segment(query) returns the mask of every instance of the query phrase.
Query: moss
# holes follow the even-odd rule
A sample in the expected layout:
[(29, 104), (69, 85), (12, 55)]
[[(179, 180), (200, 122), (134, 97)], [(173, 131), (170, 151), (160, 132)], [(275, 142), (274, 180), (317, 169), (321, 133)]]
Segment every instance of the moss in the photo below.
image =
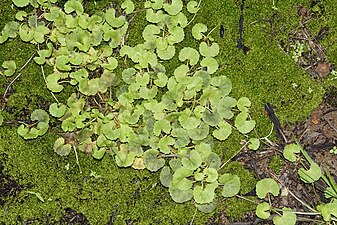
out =
[(246, 214), (256, 210), (256, 205), (254, 202), (254, 198), (252, 197), (248, 197), (244, 199), (232, 198), (226, 199), (226, 206), (225, 210), (228, 216), (229, 214), (230, 216), (230, 221), (242, 221), (242, 218), (244, 218)]
[[(31, 141), (24, 141), (16, 135), (16, 128), (0, 127), (0, 151), (8, 154), (9, 159), (5, 166), (6, 172), (28, 190), (40, 193), (45, 200), (44, 204), (35, 196), (24, 191), (15, 199), (7, 203), (6, 215), (0, 213), (0, 220), (6, 221), (6, 224), (15, 224), (19, 215), (25, 220), (32, 217), (44, 218), (49, 213), (55, 221), (59, 218), (66, 208), (72, 208), (84, 214), (92, 224), (106, 224), (117, 205), (116, 225), (132, 221), (136, 224), (185, 224), (193, 218), (195, 211), (193, 203), (177, 204), (172, 201), (167, 190), (160, 185), (157, 173), (117, 168), (110, 157), (106, 157), (101, 161), (95, 161), (89, 156), (79, 153), (79, 160), (84, 174), (80, 174), (73, 154), (67, 159), (56, 156), (52, 150), (53, 142), (57, 137), (54, 130), (44, 137)], [(218, 73), (226, 75), (232, 80), (234, 97), (248, 96), (252, 102), (252, 116), (257, 122), (257, 130), (260, 136), (268, 134), (270, 129), (270, 121), (262, 114), (264, 102), (269, 102), (276, 107), (276, 112), (283, 123), (297, 121), (306, 117), (320, 102), (324, 91), (321, 83), (312, 81), (306, 73), (284, 54), (276, 41), (285, 37), (298, 23), (296, 7), (305, 1), (278, 1), (278, 19), (274, 26), (283, 27), (281, 32), (271, 36), (269, 25), (263, 22), (263, 18), (271, 18), (274, 13), (271, 2), (246, 0), (244, 40), (245, 44), (251, 48), (246, 56), (236, 47), (238, 36), (238, 24), (240, 12), (240, 1), (227, 1), (209, 0), (204, 2), (194, 22), (207, 23), (209, 30), (216, 27), (212, 35), (219, 44), (222, 50), (218, 58), (221, 67)], [(16, 112), (25, 108), (29, 110), (40, 107), (45, 107), (44, 103), (53, 100), (46, 87), (39, 67), (31, 63), (13, 86), (14, 91), (8, 99), (8, 105), (14, 108)], [(17, 40), (11, 40), (0, 46), (0, 59), (15, 59), (19, 67), (25, 63), (34, 51), (32, 47)], [(255, 205), (247, 201), (231, 198), (224, 201), (228, 217), (232, 220), (238, 220), (248, 211), (254, 210)], [(254, 175), (245, 169), (237, 161), (227, 165), (225, 171), (237, 174), (241, 179), (242, 186), (241, 195), (254, 188), (256, 181)], [(215, 147), (218, 154), (222, 154), (223, 147), (227, 148), (226, 160), (233, 156), (240, 148), (239, 141), (243, 136), (236, 134), (224, 143), (216, 143)], [(129, 37), (131, 45), (137, 43), (142, 36), (144, 13), (138, 11), (132, 24)], [(11, 0), (4, 0), (0, 8), (0, 27), (4, 26), (5, 22), (13, 20), (16, 11), (11, 8)], [(104, 9), (109, 1), (86, 1), (86, 12), (92, 12)], [(194, 221), (195, 224), (204, 224), (210, 216), (197, 211)], [(193, 40), (189, 32), (192, 26), (187, 27), (185, 45), (193, 45)], [(326, 11), (336, 16), (332, 1), (327, 1)], [(218, 34), (218, 24), (223, 24), (225, 28), (225, 36), (222, 40)], [(2, 79), (1, 93), (12, 78)], [(168, 69), (172, 71), (179, 63), (176, 58)], [(96, 179), (90, 176), (92, 170), (103, 177)], [(332, 17), (327, 17), (326, 24), (334, 24)], [(331, 59), (335, 57), (332, 50), (327, 52)], [(297, 88), (292, 87), (293, 83), (299, 84)], [(335, 43), (330, 49), (337, 48)], [(310, 94), (309, 87), (313, 90)], [(70, 167), (66, 169), (68, 162)]]
[(269, 168), (273, 171), (278, 175), (280, 174), (282, 167), (284, 164), (284, 163), (279, 155), (274, 155), (271, 159), (271, 160), (269, 164)]

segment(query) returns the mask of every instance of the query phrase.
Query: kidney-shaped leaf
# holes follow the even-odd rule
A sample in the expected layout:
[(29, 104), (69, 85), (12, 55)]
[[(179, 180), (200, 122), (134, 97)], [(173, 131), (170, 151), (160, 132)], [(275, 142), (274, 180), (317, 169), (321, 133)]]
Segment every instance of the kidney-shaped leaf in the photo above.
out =
[(266, 202), (264, 202), (257, 205), (256, 210), (256, 214), (259, 218), (264, 219), (268, 219), (270, 215), (269, 209), (270, 211), (270, 205)]
[(296, 214), (289, 208), (285, 207), (281, 210), (283, 211), (283, 215), (281, 216), (275, 216), (273, 219), (274, 224), (277, 225), (286, 225), (284, 224), (291, 225), (295, 225), (296, 223)]
[(186, 60), (189, 60), (189, 64), (192, 65), (192, 66), (197, 64), (199, 60), (199, 52), (193, 48), (189, 47), (184, 47), (179, 53), (179, 60), (183, 62)]
[(217, 182), (213, 182), (213, 183), (206, 184), (204, 188), (202, 186), (198, 185), (193, 189), (193, 196), (196, 203), (201, 204), (210, 203), (214, 200), (215, 196), (215, 190), (218, 186), (218, 184)]
[(304, 170), (306, 169), (300, 168), (298, 171), (298, 173), (301, 179), (306, 183), (312, 183), (318, 180), (322, 175), (322, 171), (318, 164), (316, 163), (312, 163), (310, 166), (309, 170)]
[(174, 187), (180, 190), (187, 190), (191, 189), (192, 185), (192, 181), (186, 178), (192, 175), (193, 171), (194, 170), (190, 170), (184, 167), (181, 167), (175, 171), (173, 175), (172, 184)]
[(198, 168), (201, 165), (202, 161), (200, 154), (195, 150), (192, 150), (192, 151), (182, 159), (182, 163), (185, 168), (190, 170), (194, 170)]
[(199, 40), (203, 38), (203, 34), (201, 33), (207, 32), (207, 27), (206, 25), (201, 23), (198, 23), (194, 25), (192, 29), (192, 35), (195, 39)]
[(219, 177), (219, 183), (223, 184), (222, 196), (225, 197), (230, 197), (234, 196), (239, 193), (240, 187), (240, 179), (237, 175), (227, 174), (223, 174), (223, 175)]
[(286, 159), (292, 162), (295, 162), (296, 161), (296, 157), (295, 153), (299, 153), (301, 151), (302, 147), (300, 145), (296, 144), (292, 143), (294, 144), (290, 144), (286, 145), (283, 151), (283, 154)]
[(280, 188), (276, 181), (270, 178), (266, 178), (264, 179), (259, 181), (256, 185), (256, 193), (258, 197), (262, 199), (263, 197), (264, 199), (268, 192), (275, 196), (278, 196), (280, 189)]
[(191, 189), (185, 190), (181, 190), (173, 186), (172, 182), (169, 187), (169, 191), (170, 195), (175, 202), (179, 203), (183, 203), (189, 201), (193, 196), (192, 191)]
[(144, 156), (143, 154), (144, 163), (147, 169), (153, 172), (157, 171), (165, 165), (165, 160), (162, 158), (157, 158), (159, 152), (158, 151), (154, 149), (150, 149), (150, 150), (145, 151)]

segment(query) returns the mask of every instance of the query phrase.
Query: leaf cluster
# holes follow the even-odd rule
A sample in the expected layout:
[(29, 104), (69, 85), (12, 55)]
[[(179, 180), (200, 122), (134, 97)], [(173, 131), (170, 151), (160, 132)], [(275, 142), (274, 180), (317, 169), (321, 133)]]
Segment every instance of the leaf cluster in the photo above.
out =
[[(192, 35), (197, 43), (195, 48), (187, 46), (180, 47), (185, 37), (185, 28), (193, 21), (188, 21), (189, 16), (198, 12), (200, 5), (195, 1), (189, 1), (187, 7), (188, 16), (183, 12), (184, 4), (182, 0), (165, 1), (161, 0), (147, 0), (144, 4), (148, 23), (142, 33), (145, 42), (132, 46), (127, 44), (126, 39), (129, 29), (129, 22), (135, 9), (133, 2), (129, 0), (124, 1), (121, 12), (117, 12), (114, 8), (92, 15), (85, 14), (81, 1), (69, 0), (62, 7), (56, 4), (56, 0), (12, 0), (17, 7), (33, 6), (33, 12), (19, 11), (16, 15), (17, 22), (9, 22), (4, 28), (0, 37), (0, 43), (18, 36), (24, 41), (37, 46), (37, 53), (33, 60), (42, 67), (47, 64), (53, 67), (53, 72), (45, 77), (47, 88), (53, 93), (61, 93), (65, 85), (73, 85), (77, 91), (71, 94), (66, 102), (56, 102), (51, 104), (48, 113), (40, 109), (34, 111), (31, 116), (31, 121), (38, 121), (34, 124), (19, 126), (18, 133), (25, 139), (37, 138), (48, 131), (49, 114), (61, 122), (61, 129), (66, 134), (56, 140), (53, 147), (54, 151), (61, 156), (69, 155), (72, 148), (88, 153), (98, 160), (109, 154), (119, 167), (132, 167), (136, 169), (147, 169), (153, 172), (160, 170), (160, 179), (162, 184), (167, 187), (173, 200), (180, 203), (193, 199), (198, 209), (205, 212), (210, 212), (216, 208), (216, 191), (219, 187), (223, 197), (232, 197), (240, 191), (240, 178), (232, 173), (220, 174), (221, 159), (212, 149), (214, 140), (225, 141), (235, 129), (245, 135), (254, 129), (256, 122), (249, 117), (250, 100), (245, 97), (237, 99), (231, 97), (232, 83), (226, 76), (217, 74), (219, 65), (216, 58), (219, 53), (219, 45), (206, 33), (208, 29), (205, 24), (199, 23), (192, 26)], [(164, 65), (176, 55), (181, 63), (169, 74)], [(7, 61), (2, 64), (6, 76), (12, 75), (16, 69), (14, 61)], [(255, 150), (259, 147), (259, 138), (250, 138), (248, 147)], [(115, 76), (117, 66), (123, 71)], [(119, 82), (119, 88), (112, 88)]]

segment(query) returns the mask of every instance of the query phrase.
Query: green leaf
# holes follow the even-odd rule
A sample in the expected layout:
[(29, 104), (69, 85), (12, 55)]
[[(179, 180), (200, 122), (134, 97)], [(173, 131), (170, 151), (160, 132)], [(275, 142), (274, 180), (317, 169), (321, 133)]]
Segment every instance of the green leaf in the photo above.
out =
[(147, 9), (146, 12), (146, 20), (150, 22), (151, 23), (158, 23), (163, 19), (164, 15), (162, 10), (158, 10), (157, 12), (154, 12), (153, 9)]
[(56, 151), (56, 153), (61, 156), (65, 156), (69, 155), (70, 152), (72, 147), (70, 144), (65, 144), (65, 142), (64, 138), (61, 137), (59, 138), (55, 141), (53, 148), (55, 153)]
[(232, 111), (232, 108), (236, 106), (237, 101), (234, 98), (226, 96), (226, 97), (221, 98), (220, 101), (219, 101), (216, 109), (220, 116), (225, 119), (231, 119), (234, 115)]
[(189, 170), (194, 170), (198, 168), (201, 165), (202, 161), (200, 154), (195, 150), (193, 150), (188, 153), (190, 154), (185, 155), (182, 159), (182, 163), (183, 167)]
[(57, 56), (55, 60), (55, 65), (58, 70), (65, 71), (70, 71), (71, 69), (70, 65), (68, 65), (69, 61), (69, 57), (68, 56), (60, 55), (62, 56)]
[(103, 148), (98, 149), (96, 145), (93, 149), (92, 154), (93, 158), (98, 159), (98, 160), (102, 159), (106, 152), (106, 148), (103, 147)]
[(198, 2), (194, 1), (189, 1), (187, 5), (187, 9), (189, 13), (194, 14), (198, 12), (199, 11)]
[(40, 122), (44, 122), (48, 123), (49, 121), (49, 117), (48, 113), (41, 109), (36, 109), (32, 112), (31, 116), (31, 120)]
[(172, 16), (171, 17), (172, 25), (173, 27), (176, 26), (180, 25), (181, 28), (185, 28), (187, 26), (188, 22), (187, 18), (184, 13), (181, 12), (176, 15)]
[(83, 12), (83, 7), (81, 3), (82, 2), (80, 2), (76, 0), (70, 0), (66, 2), (64, 6), (64, 11), (68, 14), (73, 13), (71, 12), (76, 11), (77, 16), (78, 15), (81, 15)]
[(26, 17), (27, 17), (27, 13), (24, 11), (18, 11), (15, 16), (16, 19), (20, 21), (23, 21), (25, 16)]
[(219, 183), (223, 184), (222, 196), (225, 197), (232, 197), (239, 193), (241, 184), (240, 182), (240, 178), (236, 175), (234, 175), (226, 173), (219, 177)]
[(331, 217), (332, 215), (336, 217), (337, 217), (337, 201), (335, 200), (332, 202), (327, 204), (322, 207), (321, 211), (324, 221), (331, 221)]
[(213, 212), (216, 209), (217, 205), (217, 201), (215, 197), (214, 200), (210, 203), (203, 204), (199, 204), (195, 203), (196, 208), (200, 211), (204, 213), (209, 213)]
[(209, 133), (209, 127), (206, 123), (202, 122), (201, 122), (199, 126), (197, 128), (193, 129), (187, 131), (188, 134), (191, 139), (196, 140), (196, 141), (205, 139)]
[(120, 129), (118, 129), (115, 127), (115, 123), (112, 121), (108, 123), (103, 125), (102, 130), (103, 133), (108, 139), (113, 141), (118, 139), (120, 137), (121, 133)]
[(188, 135), (186, 130), (182, 128), (175, 128), (174, 130), (173, 128), (171, 134), (172, 136), (177, 138), (175, 146), (177, 148), (186, 146), (188, 143), (189, 145), (190, 139)]
[(273, 219), (274, 224), (277, 225), (295, 225), (296, 223), (296, 215), (290, 208), (284, 207), (283, 206), (282, 212), (283, 210), (283, 215), (281, 216), (275, 216)]
[(200, 119), (196, 118), (197, 117), (189, 116), (184, 114), (178, 117), (180, 118), (178, 119), (181, 125), (184, 129), (189, 130), (195, 129), (199, 126), (201, 122)]
[(164, 2), (163, 7), (168, 14), (172, 15), (176, 15), (181, 11), (183, 7), (183, 3), (182, 0), (171, 0), (171, 4), (167, 3), (165, 3)]
[(24, 7), (28, 5), (30, 1), (31, 0), (12, 0), (14, 4), (18, 7)]
[(152, 24), (148, 24), (150, 25), (147, 25), (144, 29), (142, 33), (142, 35), (145, 41), (155, 41), (160, 33), (160, 29), (159, 27)]
[(175, 144), (175, 140), (171, 137), (170, 136), (166, 136), (162, 138), (161, 138), (159, 142), (159, 147), (161, 152), (165, 154), (169, 154), (171, 151), (169, 146), (171, 146)]
[(105, 18), (107, 23), (111, 26), (115, 28), (116, 28), (120, 27), (124, 25), (126, 21), (126, 18), (123, 16), (121, 16), (117, 18), (115, 17), (116, 13), (115, 14), (115, 9), (111, 8), (107, 10), (105, 14)]
[(270, 216), (270, 214), (269, 210), (271, 209), (270, 205), (266, 202), (264, 202), (259, 204), (258, 204), (256, 208), (256, 214), (259, 218), (264, 219), (268, 219)]
[(207, 177), (206, 180), (206, 182), (211, 182), (209, 183), (215, 182), (218, 178), (218, 173), (216, 169), (212, 168), (205, 168), (203, 172)]
[(176, 188), (180, 190), (185, 191), (191, 189), (192, 185), (192, 181), (186, 178), (193, 174), (193, 170), (190, 170), (184, 167), (181, 167), (175, 171), (173, 175), (172, 181), (172, 185)]
[(183, 62), (186, 60), (188, 60), (189, 64), (192, 65), (192, 66), (197, 64), (199, 60), (199, 52), (193, 48), (189, 47), (184, 47), (179, 53), (179, 60)]
[(257, 123), (253, 120), (247, 120), (248, 116), (248, 113), (244, 111), (243, 111), (236, 116), (235, 121), (235, 126), (239, 131), (241, 133), (246, 134), (253, 130), (256, 124)]
[(219, 155), (213, 152), (211, 152), (208, 156), (203, 159), (206, 164), (207, 165), (211, 168), (218, 170), (219, 170), (221, 164), (221, 160), (219, 156), (217, 156)]
[(251, 105), (251, 101), (246, 97), (241, 97), (237, 102), (237, 106), (240, 111), (244, 112), (248, 112), (248, 109)]
[(203, 33), (207, 32), (207, 26), (205, 24), (201, 23), (198, 23), (194, 25), (192, 29), (192, 35), (195, 39), (199, 40), (203, 38), (204, 37)]
[(147, 8), (151, 8), (150, 7), (156, 10), (161, 9), (163, 5), (163, 1), (165, 0), (149, 0), (151, 1), (146, 1), (144, 5), (146, 9)]
[(276, 181), (270, 178), (266, 178), (261, 180), (256, 184), (256, 193), (259, 198), (261, 198), (261, 199), (266, 197), (267, 193), (270, 193), (275, 196), (278, 196), (280, 191), (280, 188)]
[(53, 92), (59, 92), (63, 90), (63, 86), (58, 83), (59, 79), (61, 78), (60, 74), (55, 73), (48, 75), (46, 78), (46, 80), (47, 88)]
[(161, 171), (160, 175), (160, 179), (161, 183), (164, 187), (169, 187), (172, 180), (172, 176), (173, 177), (170, 171), (170, 168), (168, 166), (164, 166)]
[(154, 124), (154, 133), (157, 137), (158, 136), (160, 135), (162, 131), (167, 134), (169, 134), (171, 130), (171, 126), (169, 121), (163, 119), (163, 120), (156, 121)]
[(214, 58), (210, 57), (207, 57), (203, 59), (200, 63), (200, 64), (202, 67), (206, 67), (207, 68), (207, 72), (210, 74), (211, 74), (215, 73), (218, 69), (219, 66), (217, 62)]
[(292, 143), (294, 144), (289, 144), (284, 147), (283, 154), (284, 157), (291, 162), (295, 162), (297, 158), (296, 159), (296, 154), (294, 153), (300, 153), (300, 152), (302, 148), (300, 145), (296, 144)]
[(322, 175), (322, 171), (318, 164), (316, 163), (311, 163), (310, 166), (309, 170), (304, 170), (306, 169), (300, 168), (298, 171), (298, 173), (301, 179), (302, 180), (306, 183), (312, 183), (320, 179)]
[(248, 148), (252, 150), (257, 150), (259, 148), (260, 144), (260, 140), (257, 138), (250, 138), (249, 141), (250, 143), (248, 144)]
[(58, 118), (62, 117), (65, 113), (67, 108), (66, 107), (64, 104), (60, 103), (59, 104), (57, 103), (52, 103), (49, 108), (49, 113), (53, 116)]
[(121, 150), (116, 153), (115, 158), (115, 159), (117, 166), (122, 167), (128, 167), (132, 165), (135, 159), (136, 154), (134, 152), (130, 152), (125, 148), (121, 148)]
[(168, 41), (169, 44), (172, 45), (180, 42), (184, 40), (185, 35), (184, 33), (184, 29), (182, 27), (176, 26), (172, 26), (174, 27), (169, 27), (169, 32), (171, 35), (167, 37)]
[(218, 125), (221, 119), (219, 114), (217, 112), (213, 112), (209, 110), (205, 110), (203, 113), (203, 117), (202, 118), (205, 123), (211, 126), (215, 126)]
[(8, 76), (12, 76), (15, 72), (16, 68), (16, 64), (14, 60), (13, 62), (12, 60), (10, 61), (4, 61), (2, 65), (2, 67), (6, 69), (4, 72), (4, 75)]
[(172, 45), (171, 45), (166, 48), (167, 49), (161, 50), (157, 49), (157, 54), (160, 59), (164, 60), (168, 60), (173, 58), (175, 54), (175, 47)]
[(202, 173), (196, 172), (194, 175), (195, 180), (198, 181), (202, 181), (204, 179), (205, 175)]
[(26, 42), (28, 42), (32, 40), (33, 40), (34, 36), (34, 32), (26, 25), (25, 24), (21, 26), (20, 25), (19, 31), (19, 35), (22, 40)]
[(204, 188), (202, 186), (198, 185), (194, 187), (193, 192), (193, 196), (196, 203), (201, 204), (210, 203), (214, 200), (215, 196), (215, 190), (218, 186), (218, 184), (219, 183), (216, 182), (212, 183), (206, 184)]
[(157, 157), (159, 153), (158, 151), (154, 149), (146, 150), (143, 156), (144, 162), (147, 169), (153, 172), (157, 171), (165, 165), (165, 160), (162, 158), (157, 158)]
[(191, 200), (193, 196), (192, 191), (191, 189), (185, 190), (181, 190), (173, 186), (172, 182), (169, 187), (169, 191), (170, 195), (175, 202), (179, 203), (183, 203), (188, 201)]
[(157, 76), (158, 78), (154, 80), (154, 84), (158, 86), (159, 87), (165, 87), (167, 83), (168, 79), (168, 77), (163, 73), (161, 72), (157, 74)]
[(129, 14), (133, 12), (135, 8), (134, 3), (133, 4), (132, 0), (125, 0), (121, 6), (121, 8), (125, 10), (125, 13)]
[(122, 78), (125, 83), (130, 84), (134, 83), (135, 79), (136, 70), (132, 67), (130, 68), (124, 69), (122, 73)]
[(208, 156), (212, 151), (211, 145), (206, 143), (200, 143), (196, 145), (195, 145), (194, 149), (195, 147), (195, 149), (203, 158)]
[(108, 59), (107, 57), (108, 63), (104, 64), (102, 64), (102, 67), (111, 71), (117, 68), (118, 64), (118, 62), (116, 58), (112, 57), (108, 57)]
[(201, 42), (199, 47), (199, 51), (202, 56), (207, 57), (214, 57), (218, 55), (219, 53), (219, 45), (216, 43), (214, 43), (210, 46), (208, 46), (206, 42)]
[(218, 139), (224, 141), (222, 140), (226, 140), (229, 136), (231, 134), (232, 130), (231, 126), (226, 122), (224, 121), (222, 121), (218, 124), (219, 128), (220, 129), (215, 129), (212, 134), (214, 137)]
[(16, 21), (12, 21), (7, 23), (6, 24), (3, 29), (2, 32), (2, 38), (4, 38), (3, 42), (2, 40), (1, 43), (2, 43), (8, 39), (9, 37), (11, 38), (15, 38), (17, 35), (19, 28), (19, 23), (15, 22)]

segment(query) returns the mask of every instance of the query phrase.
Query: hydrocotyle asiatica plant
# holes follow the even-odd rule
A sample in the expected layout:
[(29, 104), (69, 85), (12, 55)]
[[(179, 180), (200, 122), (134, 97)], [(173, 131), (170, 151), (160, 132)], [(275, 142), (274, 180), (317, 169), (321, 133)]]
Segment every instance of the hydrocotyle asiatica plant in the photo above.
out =
[[(154, 172), (160, 170), (160, 179), (162, 184), (169, 189), (170, 195), (175, 202), (181, 203), (193, 200), (200, 211), (210, 212), (216, 208), (216, 189), (221, 188), (222, 197), (232, 197), (240, 191), (240, 178), (232, 174), (220, 174), (221, 162), (220, 157), (212, 150), (215, 141), (225, 141), (235, 129), (245, 135), (254, 129), (256, 122), (249, 117), (250, 100), (245, 97), (237, 99), (230, 96), (232, 85), (227, 77), (218, 73), (218, 63), (216, 57), (220, 51), (219, 46), (211, 36), (206, 25), (201, 23), (193, 24), (193, 19), (200, 8), (201, 2), (189, 1), (185, 6), (182, 0), (165, 1), (161, 0), (149, 0), (144, 3), (147, 23), (142, 34), (144, 41), (132, 46), (128, 44), (129, 26), (133, 18), (138, 13), (132, 0), (127, 0), (118, 8), (109, 8), (92, 16), (84, 12), (82, 0), (68, 0), (63, 7), (55, 0), (13, 0), (14, 5), (24, 10), (33, 8), (32, 12), (20, 11), (16, 13), (16, 21), (7, 23), (3, 29), (0, 38), (0, 43), (19, 36), (23, 42), (28, 42), (36, 46), (35, 63), (39, 65), (47, 87), (55, 99), (50, 105), (48, 113), (40, 108), (32, 112), (31, 119), (37, 123), (20, 125), (17, 132), (25, 139), (31, 139), (46, 134), (50, 117), (61, 121), (60, 129), (67, 135), (59, 137), (54, 143), (54, 151), (61, 156), (67, 156), (73, 149), (77, 156), (77, 150), (92, 154), (95, 159), (100, 159), (109, 153), (119, 167), (131, 167), (135, 169), (147, 169)], [(7, 77), (16, 74), (16, 64), (12, 61), (4, 61), (2, 73)], [(63, 91), (65, 85), (72, 85), (74, 91), (65, 102), (59, 101), (56, 94)], [(190, 29), (197, 47), (184, 46), (185, 31)], [(253, 138), (246, 144), (255, 151), (259, 146), (259, 139)], [(172, 69), (169, 65), (172, 59), (179, 59), (179, 65)], [(43, 69), (47, 66), (53, 67), (52, 73), (46, 75)]]

